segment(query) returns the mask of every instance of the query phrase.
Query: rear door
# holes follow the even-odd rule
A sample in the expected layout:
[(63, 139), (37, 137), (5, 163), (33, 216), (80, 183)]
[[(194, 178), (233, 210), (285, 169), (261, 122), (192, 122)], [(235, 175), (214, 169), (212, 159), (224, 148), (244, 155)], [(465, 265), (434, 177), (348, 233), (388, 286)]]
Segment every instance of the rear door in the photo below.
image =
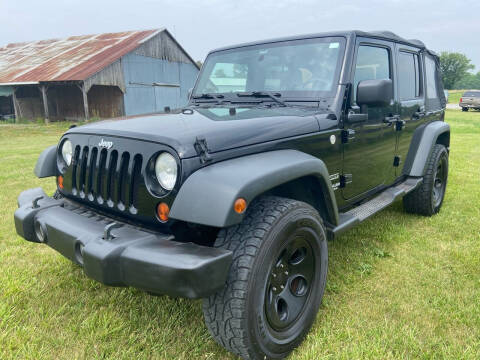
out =
[(391, 183), (394, 179), (394, 171), (392, 163), (394, 155), (396, 140), (396, 135), (392, 124), (385, 120), (396, 115), (397, 108), (395, 102), (385, 106), (369, 106), (362, 109), (355, 103), (356, 89), (360, 80), (391, 79), (395, 85), (394, 72), (395, 67), (394, 58), (394, 44), (387, 41), (358, 37), (356, 45), (356, 53), (352, 72), (353, 94), (349, 112), (368, 113), (368, 121), (361, 123), (348, 124), (348, 129), (345, 129), (349, 139), (343, 145), (343, 177), (345, 185), (342, 189), (342, 195), (345, 200), (353, 202), (370, 192), (384, 185)]
[(423, 88), (423, 68), (421, 58), (420, 49), (400, 44), (396, 44), (397, 78), (398, 80), (396, 84), (398, 97), (400, 121), (396, 124), (397, 140), (396, 154), (393, 160), (396, 176), (400, 176), (403, 165), (408, 152), (414, 131), (426, 121), (425, 96)]

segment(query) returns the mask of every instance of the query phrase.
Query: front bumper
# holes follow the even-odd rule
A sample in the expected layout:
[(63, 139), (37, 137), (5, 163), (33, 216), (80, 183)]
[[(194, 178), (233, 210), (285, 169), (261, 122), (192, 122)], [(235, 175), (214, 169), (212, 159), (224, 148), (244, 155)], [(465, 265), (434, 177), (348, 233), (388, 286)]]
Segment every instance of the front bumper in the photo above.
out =
[(106, 285), (115, 286), (130, 286), (154, 293), (191, 298), (202, 298), (212, 294), (224, 286), (232, 258), (232, 252), (191, 243), (176, 242), (172, 235), (148, 232), (103, 216), (64, 200), (56, 200), (47, 196), (40, 188), (24, 191), (18, 198), (18, 207), (14, 216), (17, 233), (28, 241), (35, 242), (43, 242), (72, 261), (82, 266), (86, 275)]

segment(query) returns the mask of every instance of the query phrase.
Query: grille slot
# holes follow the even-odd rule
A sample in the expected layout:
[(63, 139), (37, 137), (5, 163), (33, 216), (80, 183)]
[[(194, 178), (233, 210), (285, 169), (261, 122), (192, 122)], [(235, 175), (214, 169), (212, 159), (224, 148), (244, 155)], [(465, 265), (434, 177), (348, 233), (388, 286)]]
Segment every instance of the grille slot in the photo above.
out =
[(128, 210), (133, 214), (137, 214), (137, 194), (141, 182), (143, 158), (140, 154), (132, 155), (128, 152), (119, 153), (117, 150), (110, 151), (105, 148), (101, 149), (97, 147), (81, 146), (77, 145), (74, 150), (71, 182), (72, 188), (72, 195), (93, 202), (110, 207), (115, 207), (122, 211)]
[(142, 156), (138, 154), (134, 157), (132, 174), (130, 178), (131, 179), (130, 183), (129, 194), (129, 201), (130, 211), (136, 213), (137, 197), (137, 192), (139, 187), (139, 183), (141, 175), (142, 161)]
[(99, 161), (97, 169), (96, 185), (96, 189), (95, 192), (97, 196), (97, 201), (100, 205), (104, 203), (104, 192), (103, 192), (105, 188), (103, 182), (104, 175), (106, 170), (107, 151), (106, 149), (102, 149), (100, 153)]
[(75, 148), (72, 164), (73, 165), (72, 176), (72, 191), (73, 195), (77, 195), (77, 165), (79, 161), (80, 148), (81, 147), (77, 145)]
[(125, 184), (128, 182), (127, 175), (130, 157), (129, 153), (124, 152), (122, 155), (120, 165), (120, 171), (118, 179), (117, 196), (118, 202), (118, 206), (120, 210), (125, 210), (125, 203), (127, 192)]
[(107, 204), (111, 207), (113, 207), (114, 203), (113, 198), (113, 190), (115, 185), (115, 181), (118, 153), (115, 149), (110, 155), (109, 163), (107, 171), (107, 195), (106, 193)]
[(93, 186), (94, 178), (96, 170), (96, 165), (98, 150), (97, 148), (93, 148), (90, 154), (90, 158), (88, 162), (89, 165), (87, 169), (87, 173), (86, 177), (87, 177), (86, 191), (87, 197), (90, 201), (94, 201)]
[(84, 147), (79, 161), (79, 165), (80, 169), (76, 170), (79, 172), (78, 181), (78, 186), (79, 194), (81, 198), (85, 198), (85, 187), (86, 175), (89, 149), (88, 147)]

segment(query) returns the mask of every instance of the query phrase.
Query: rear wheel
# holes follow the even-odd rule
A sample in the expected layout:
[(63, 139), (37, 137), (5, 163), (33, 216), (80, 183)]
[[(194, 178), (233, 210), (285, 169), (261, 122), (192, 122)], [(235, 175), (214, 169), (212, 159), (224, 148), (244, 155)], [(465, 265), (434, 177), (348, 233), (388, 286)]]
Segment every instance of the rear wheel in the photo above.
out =
[(404, 207), (407, 212), (430, 216), (439, 212), (442, 205), (446, 189), (448, 177), (448, 153), (444, 145), (439, 144), (435, 144), (427, 163), (426, 173), (424, 175), (422, 184), (416, 189), (403, 198)]
[(466, 107), (462, 107), (462, 111), (466, 112), (466, 111), (470, 110)]
[(327, 248), (325, 227), (317, 211), (307, 204), (297, 201), (275, 197), (264, 197), (252, 204), (241, 224), (220, 231), (214, 247), (221, 247), (233, 251), (233, 260), (225, 288), (204, 300), (203, 309), (207, 327), (216, 341), (230, 351), (246, 359), (284, 358), (301, 342), (313, 323), (324, 293), (327, 271)]

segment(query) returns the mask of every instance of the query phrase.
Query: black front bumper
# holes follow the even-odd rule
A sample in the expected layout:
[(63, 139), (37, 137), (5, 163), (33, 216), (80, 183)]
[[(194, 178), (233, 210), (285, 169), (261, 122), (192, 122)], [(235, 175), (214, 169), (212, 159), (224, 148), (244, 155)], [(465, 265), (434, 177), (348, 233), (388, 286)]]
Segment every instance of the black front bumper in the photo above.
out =
[(72, 261), (82, 266), (86, 275), (106, 285), (115, 286), (130, 286), (154, 293), (191, 298), (202, 298), (212, 294), (224, 286), (232, 258), (232, 252), (191, 243), (176, 242), (173, 236), (145, 231), (113, 220), (64, 200), (56, 200), (47, 196), (40, 188), (26, 190), (18, 198), (18, 208), (14, 214), (17, 233), (28, 241), (45, 243)]

